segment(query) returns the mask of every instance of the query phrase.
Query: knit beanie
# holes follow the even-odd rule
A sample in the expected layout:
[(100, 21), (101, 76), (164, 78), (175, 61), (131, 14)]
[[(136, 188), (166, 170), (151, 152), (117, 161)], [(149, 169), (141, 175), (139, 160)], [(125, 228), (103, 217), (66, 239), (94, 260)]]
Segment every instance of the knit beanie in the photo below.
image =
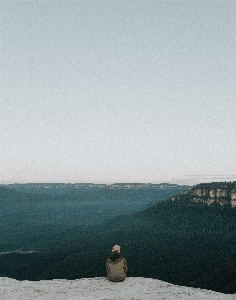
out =
[(116, 246), (113, 246), (112, 252), (120, 252), (121, 247), (118, 245), (114, 245)]

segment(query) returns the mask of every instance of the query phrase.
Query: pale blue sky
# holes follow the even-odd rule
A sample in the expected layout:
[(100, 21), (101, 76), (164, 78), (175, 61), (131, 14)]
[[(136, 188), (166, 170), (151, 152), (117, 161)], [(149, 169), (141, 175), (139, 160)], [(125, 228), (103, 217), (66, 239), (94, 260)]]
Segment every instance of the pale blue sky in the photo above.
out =
[(128, 1), (21, 1), (14, 1), (1, 1), (1, 179), (1, 183), (24, 182), (158, 182), (195, 183), (205, 181), (236, 180), (236, 1)]

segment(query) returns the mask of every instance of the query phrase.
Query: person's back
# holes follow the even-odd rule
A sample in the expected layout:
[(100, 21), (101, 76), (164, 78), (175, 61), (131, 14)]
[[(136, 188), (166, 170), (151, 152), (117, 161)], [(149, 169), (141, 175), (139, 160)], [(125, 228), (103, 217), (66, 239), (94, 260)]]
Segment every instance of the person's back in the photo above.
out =
[(113, 254), (108, 258), (106, 264), (107, 276), (109, 281), (113, 281), (117, 282), (120, 281), (124, 281), (126, 277), (126, 272), (128, 271), (128, 267), (126, 259), (121, 256), (120, 253), (120, 246), (116, 245), (115, 245), (112, 250)]

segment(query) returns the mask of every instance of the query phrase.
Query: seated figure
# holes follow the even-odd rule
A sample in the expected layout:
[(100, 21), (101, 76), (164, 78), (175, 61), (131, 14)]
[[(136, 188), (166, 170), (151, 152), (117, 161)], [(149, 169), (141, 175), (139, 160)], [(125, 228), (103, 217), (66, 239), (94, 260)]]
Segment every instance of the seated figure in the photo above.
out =
[(124, 281), (126, 277), (126, 272), (128, 271), (128, 267), (126, 259), (121, 256), (120, 253), (120, 249), (121, 247), (117, 245), (115, 245), (112, 250), (113, 254), (107, 259), (106, 266), (107, 276), (109, 281), (117, 282)]

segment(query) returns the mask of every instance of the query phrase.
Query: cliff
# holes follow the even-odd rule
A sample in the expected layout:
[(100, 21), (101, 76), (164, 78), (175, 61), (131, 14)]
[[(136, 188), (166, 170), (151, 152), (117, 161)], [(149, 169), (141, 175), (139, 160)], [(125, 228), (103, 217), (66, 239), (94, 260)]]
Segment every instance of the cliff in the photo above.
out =
[(236, 181), (232, 181), (234, 182), (220, 182), (202, 183), (192, 187), (189, 192), (186, 192), (183, 194), (172, 197), (172, 201), (179, 200), (182, 198), (187, 196), (189, 198), (194, 202), (201, 202), (205, 203), (209, 205), (216, 204), (225, 205), (229, 205), (233, 207), (236, 207)]
[(94, 299), (101, 300), (105, 299), (110, 300), (114, 299), (125, 300), (156, 300), (176, 300), (180, 299), (191, 300), (231, 300), (236, 299), (234, 295), (225, 294), (203, 289), (174, 285), (166, 282), (150, 278), (134, 277), (129, 277), (123, 282), (108, 282), (106, 278), (100, 277), (72, 280), (66, 280), (60, 279), (37, 281), (18, 281), (8, 278), (0, 278), (0, 296), (1, 300), (10, 300), (21, 299), (28, 300), (37, 299), (46, 300), (50, 299), (65, 300), (77, 300), (75, 299), (85, 300)]

